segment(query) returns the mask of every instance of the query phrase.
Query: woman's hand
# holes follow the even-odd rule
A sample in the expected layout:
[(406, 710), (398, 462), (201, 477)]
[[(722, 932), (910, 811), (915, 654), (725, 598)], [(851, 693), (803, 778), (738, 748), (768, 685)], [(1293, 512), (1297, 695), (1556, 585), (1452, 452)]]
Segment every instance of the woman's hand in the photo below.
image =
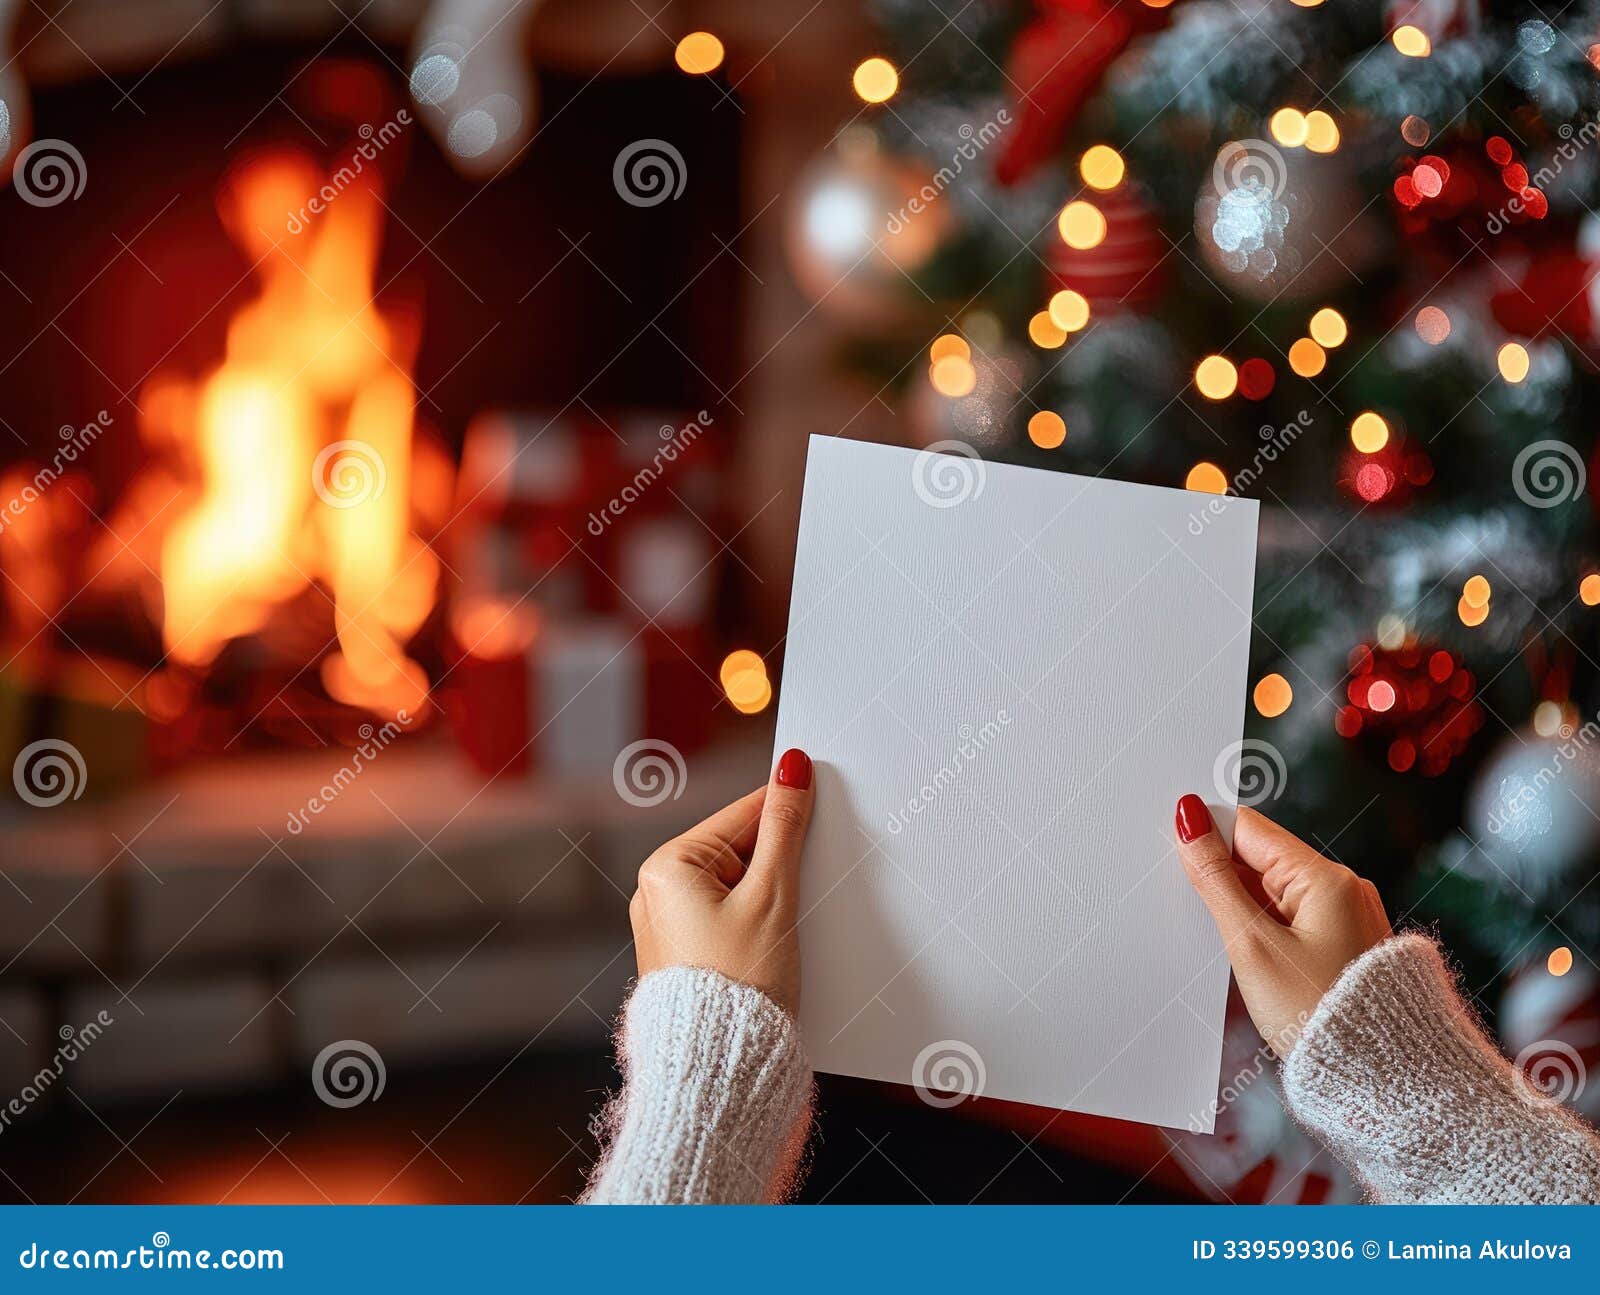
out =
[(712, 970), (760, 990), (792, 1015), (798, 1011), (800, 984), (797, 930), (799, 862), (813, 801), (812, 764), (805, 752), (793, 748), (780, 758), (770, 784), (745, 796), (659, 848), (642, 864), (630, 911), (640, 977), (669, 966), (685, 965)]
[(1188, 876), (1215, 919), (1249, 1013), (1265, 1041), (1280, 1058), (1288, 1056), (1315, 1007), (1349, 963), (1392, 934), (1376, 887), (1344, 866), (1327, 859), (1292, 834), (1250, 808), (1238, 810), (1231, 856), (1201, 798), (1191, 794), (1180, 798), (1175, 815), (1179, 852)]

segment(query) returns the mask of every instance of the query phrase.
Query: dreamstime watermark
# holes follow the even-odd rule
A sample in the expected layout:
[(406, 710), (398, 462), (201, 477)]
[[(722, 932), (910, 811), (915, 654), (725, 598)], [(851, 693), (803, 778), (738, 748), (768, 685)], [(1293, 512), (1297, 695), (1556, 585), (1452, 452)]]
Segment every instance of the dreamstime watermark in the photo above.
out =
[(13, 1119), (21, 1118), (32, 1105), (43, 1097), (55, 1083), (63, 1077), (67, 1066), (76, 1060), (115, 1022), (108, 1011), (101, 1009), (94, 1019), (79, 1027), (63, 1024), (58, 1031), (60, 1042), (49, 1063), (29, 1079), (17, 1094), (0, 1107), (0, 1133), (10, 1126)]
[(339, 167), (297, 212), (287, 212), (286, 229), (290, 235), (299, 235), (310, 223), (312, 218), (321, 214), (364, 172), (367, 163), (371, 162), (414, 121), (407, 109), (401, 108), (392, 119), (375, 129), (368, 123), (363, 123), (356, 131), (362, 141), (351, 151), (349, 160)]
[(1225, 799), (1236, 799), (1239, 805), (1253, 808), (1282, 794), (1287, 782), (1287, 766), (1284, 757), (1272, 744), (1260, 739), (1243, 739), (1229, 745), (1218, 755), (1213, 768), (1214, 785), (1218, 795)]
[(652, 207), (681, 196), (686, 184), (687, 170), (683, 156), (675, 146), (663, 139), (645, 138), (633, 142), (619, 152), (613, 165), (613, 179), (615, 190), (624, 201), (635, 207)]
[(709, 412), (703, 409), (697, 412), (696, 419), (679, 428), (664, 423), (658, 433), (663, 442), (650, 460), (637, 471), (631, 481), (597, 511), (590, 511), (586, 527), (592, 536), (601, 537), (614, 520), (620, 519), (630, 506), (648, 490), (665, 471), (715, 420)]
[(1288, 169), (1283, 154), (1270, 142), (1256, 138), (1230, 141), (1220, 148), (1214, 161), (1212, 178), (1214, 187), (1219, 195), (1254, 201), (1271, 202), (1281, 197), (1288, 185)]
[(1539, 832), (1539, 825), (1530, 820), (1530, 815), (1545, 793), (1560, 776), (1567, 765), (1576, 761), (1600, 736), (1600, 715), (1576, 728), (1563, 722), (1556, 735), (1559, 740), (1550, 760), (1529, 777), (1521, 773), (1511, 773), (1502, 779), (1497, 790), (1497, 801), (1488, 813), (1485, 824), (1490, 834), (1506, 838), (1514, 847), (1520, 847), (1526, 838)]
[(1600, 136), (1600, 119), (1586, 121), (1575, 131), (1570, 123), (1563, 123), (1558, 128), (1558, 133), (1563, 141), (1553, 152), (1550, 160), (1529, 176), (1522, 192), (1514, 192), (1500, 208), (1488, 216), (1485, 222), (1485, 231), (1491, 235), (1498, 235), (1507, 227), (1512, 216), (1524, 214), (1530, 210), (1531, 204), (1521, 195), (1531, 189), (1542, 195), (1547, 192), (1552, 183), (1563, 171), (1566, 163), (1573, 160)]
[(108, 428), (114, 420), (108, 411), (101, 409), (93, 420), (77, 428), (63, 423), (58, 434), (60, 442), (49, 463), (39, 467), (31, 478), (8, 500), (0, 507), (0, 533), (19, 519)]
[[(1224, 1111), (1243, 1098), (1256, 1082), (1273, 1066), (1277, 1059), (1273, 1049), (1262, 1040), (1244, 1064), (1220, 1087), (1217, 1095), (1202, 1112), (1191, 1114), (1187, 1123), (1188, 1131), (1194, 1134), (1205, 1134), (1214, 1130), (1217, 1119)], [(1312, 1013), (1303, 1011), (1297, 1014), (1292, 1032), (1286, 1030), (1283, 1035), (1286, 1053), (1304, 1029)]]
[(1011, 124), (1012, 118), (1008, 110), (1001, 108), (991, 121), (976, 129), (969, 123), (962, 123), (957, 132), (962, 141), (952, 154), (950, 162), (940, 168), (897, 212), (889, 213), (885, 230), (892, 235), (902, 232), (913, 216), (919, 215), (930, 208), (963, 171), (964, 164), (973, 160)]
[(975, 731), (970, 724), (962, 724), (958, 730), (958, 742), (954, 754), (905, 803), (904, 807), (896, 810), (888, 817), (887, 830), (890, 835), (897, 835), (911, 824), (912, 819), (934, 804), (946, 789), (952, 785), (973, 760), (986, 750), (1013, 720), (1007, 709), (999, 709), (995, 716)]
[(351, 785), (362, 772), (409, 724), (412, 718), (407, 709), (401, 708), (396, 711), (396, 719), (387, 721), (379, 728), (364, 722), (357, 731), (362, 744), (355, 748), (349, 762), (338, 770), (329, 781), (308, 799), (304, 806), (291, 812), (285, 827), (289, 835), (300, 835), (313, 817), (319, 815)]
[(34, 141), (20, 151), (14, 162), (12, 174), (14, 188), (21, 199), (34, 207), (49, 208), (80, 197), (86, 187), (87, 169), (83, 156), (73, 145), (63, 139), (49, 138)]
[(986, 465), (976, 450), (962, 441), (948, 440), (933, 443), (915, 455), (912, 468), (912, 486), (918, 498), (928, 505), (940, 509), (954, 507), (981, 496), (986, 480)]
[(1263, 443), (1257, 450), (1250, 463), (1235, 474), (1223, 494), (1211, 496), (1199, 510), (1190, 516), (1188, 529), (1192, 536), (1200, 536), (1212, 519), (1227, 511), (1222, 501), (1227, 495), (1241, 495), (1263, 474), (1265, 467), (1275, 462), (1311, 425), (1311, 415), (1303, 408), (1292, 421), (1279, 428), (1264, 424), (1257, 432)]
[(1522, 1093), (1530, 1099), (1547, 1099), (1558, 1103), (1575, 1102), (1586, 1088), (1587, 1074), (1582, 1058), (1572, 1046), (1560, 1040), (1547, 1039), (1535, 1042), (1522, 1049), (1514, 1059), (1515, 1075)]
[(386, 1068), (380, 1055), (372, 1045), (357, 1039), (344, 1039), (329, 1044), (319, 1052), (312, 1065), (312, 1086), (318, 1098), (331, 1107), (345, 1109), (380, 1099), (386, 1084)]
[(226, 1248), (218, 1251), (172, 1247), (170, 1235), (165, 1231), (155, 1231), (149, 1244), (127, 1249), (101, 1247), (91, 1250), (83, 1247), (65, 1248), (35, 1241), (19, 1253), (18, 1266), (25, 1270), (74, 1271), (127, 1271), (131, 1270), (188, 1271), (284, 1270), (285, 1257), (282, 1249)]
[(317, 496), (329, 506), (342, 509), (351, 508), (381, 498), (387, 484), (387, 469), (381, 454), (367, 441), (346, 439), (331, 443), (318, 453), (312, 465), (312, 485)]
[(1521, 501), (1534, 508), (1548, 509), (1578, 498), (1583, 493), (1586, 483), (1586, 470), (1583, 457), (1574, 447), (1558, 439), (1546, 439), (1530, 443), (1520, 451), (1513, 462), (1512, 481), (1514, 492)]
[(921, 1100), (930, 1106), (948, 1108), (969, 1099), (981, 1097), (986, 1087), (987, 1077), (985, 1063), (976, 1048), (962, 1040), (946, 1039), (929, 1044), (920, 1051), (913, 1064), (911, 1082)]
[(44, 738), (29, 744), (18, 753), (13, 765), (13, 783), (18, 796), (28, 804), (38, 808), (54, 807), (69, 799), (80, 799), (87, 784), (87, 768), (81, 752), (72, 744), (62, 739)]
[(648, 808), (682, 796), (686, 785), (687, 771), (684, 758), (675, 746), (659, 739), (643, 739), (625, 746), (613, 763), (613, 784), (620, 798), (636, 808)]

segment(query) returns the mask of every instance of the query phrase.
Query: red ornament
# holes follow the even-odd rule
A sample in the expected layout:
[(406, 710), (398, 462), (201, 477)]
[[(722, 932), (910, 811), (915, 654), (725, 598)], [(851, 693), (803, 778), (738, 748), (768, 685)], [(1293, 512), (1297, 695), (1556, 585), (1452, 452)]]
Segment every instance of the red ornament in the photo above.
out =
[(1167, 282), (1164, 255), (1167, 248), (1151, 210), (1136, 185), (1126, 181), (1109, 192), (1094, 194), (1090, 199), (1106, 219), (1106, 237), (1094, 247), (1084, 250), (1073, 249), (1057, 238), (1052, 238), (1046, 255), (1053, 291), (1070, 288), (1085, 296), (1095, 314), (1146, 309), (1158, 299)]
[(1037, 0), (1038, 16), (1018, 34), (1008, 57), (1007, 79), (1020, 95), (996, 168), (997, 179), (1006, 186), (1019, 182), (1055, 153), (1063, 134), (1087, 98), (1097, 90), (1106, 71), (1137, 32), (1157, 29), (1167, 23), (1167, 12), (1128, 0), (1116, 5), (1102, 0)]
[(1362, 642), (1350, 653), (1345, 705), (1336, 714), (1333, 727), (1342, 738), (1360, 740), (1397, 773), (1417, 772), (1430, 777), (1443, 773), (1484, 723), (1484, 711), (1475, 698), (1475, 679), (1453, 652), (1412, 639), (1397, 650)]

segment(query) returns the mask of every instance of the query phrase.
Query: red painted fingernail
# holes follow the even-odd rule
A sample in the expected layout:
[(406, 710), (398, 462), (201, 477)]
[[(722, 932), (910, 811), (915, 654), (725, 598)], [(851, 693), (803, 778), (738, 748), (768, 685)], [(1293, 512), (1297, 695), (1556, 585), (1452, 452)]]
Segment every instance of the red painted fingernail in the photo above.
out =
[(1212, 829), (1212, 820), (1206, 805), (1196, 794), (1186, 794), (1177, 801), (1175, 820), (1177, 833), (1184, 843), (1191, 843)]
[(805, 790), (810, 787), (812, 776), (812, 761), (804, 751), (797, 748), (791, 748), (782, 755), (776, 768), (776, 781), (779, 785), (799, 790)]

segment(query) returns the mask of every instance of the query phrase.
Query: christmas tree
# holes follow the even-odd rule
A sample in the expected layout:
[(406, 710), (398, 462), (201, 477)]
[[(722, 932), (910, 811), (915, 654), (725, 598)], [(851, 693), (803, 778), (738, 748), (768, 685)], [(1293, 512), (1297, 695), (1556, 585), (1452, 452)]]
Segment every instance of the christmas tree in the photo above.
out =
[(1592, 1014), (1600, 943), (1600, 643), (1600, 563), (1588, 477), (1597, 381), (1600, 230), (1600, 11), (1456, 0), (1039, 0), (1035, 3), (879, 0), (885, 52), (855, 72), (863, 109), (808, 177), (804, 212), (852, 202), (885, 216), (862, 251), (801, 221), (794, 253), (796, 277), (849, 319), (854, 340), (843, 360), (876, 376), (911, 442), (1061, 470), (1255, 497), (1263, 503), (1246, 744), (1218, 764), (1250, 802), (1378, 882), (1396, 921), (1437, 924), (1487, 1011), (1518, 977), (1562, 978), (1567, 999), (1537, 1009), (1559, 1018), (1576, 992)]

